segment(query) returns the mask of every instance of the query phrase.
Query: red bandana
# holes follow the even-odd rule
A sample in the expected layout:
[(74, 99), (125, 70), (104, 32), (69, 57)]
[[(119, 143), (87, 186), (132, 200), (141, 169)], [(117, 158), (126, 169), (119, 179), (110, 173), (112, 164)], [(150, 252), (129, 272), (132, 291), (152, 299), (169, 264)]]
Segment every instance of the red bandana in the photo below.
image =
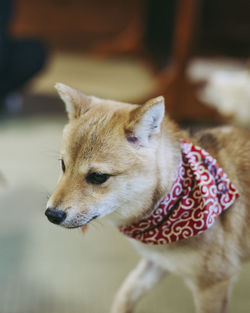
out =
[(120, 231), (127, 235), (144, 243), (148, 243), (157, 245), (170, 243), (197, 235), (203, 232), (212, 226), (219, 214), (232, 205), (235, 200), (239, 197), (239, 194), (227, 176), (219, 166), (216, 160), (207, 152), (201, 148), (193, 144), (183, 140), (181, 143), (182, 157), (177, 176), (169, 194), (164, 197), (148, 218), (127, 226), (120, 226)]

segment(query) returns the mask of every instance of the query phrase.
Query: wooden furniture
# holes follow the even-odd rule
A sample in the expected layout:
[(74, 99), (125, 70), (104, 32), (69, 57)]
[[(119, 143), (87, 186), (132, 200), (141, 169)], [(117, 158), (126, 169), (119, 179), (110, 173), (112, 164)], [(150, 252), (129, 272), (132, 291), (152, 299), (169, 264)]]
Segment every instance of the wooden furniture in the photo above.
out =
[[(178, 120), (222, 121), (216, 110), (207, 106), (199, 101), (196, 96), (197, 88), (187, 79), (186, 72), (189, 61), (197, 52), (203, 53), (201, 46), (205, 47), (205, 52), (211, 53), (211, 51), (217, 52), (216, 43), (220, 43), (226, 38), (224, 48), (228, 50), (230, 34), (242, 44), (239, 50), (250, 54), (250, 43), (249, 39), (250, 23), (249, 17), (250, 11), (250, 0), (239, 0), (235, 8), (235, 0), (186, 0), (175, 0), (178, 5), (174, 30), (174, 34), (172, 58), (172, 64), (163, 71), (154, 75), (158, 83), (158, 88), (153, 96), (163, 94), (166, 99), (166, 108), (170, 115)], [(134, 28), (138, 41), (137, 45), (141, 47), (143, 30), (140, 23), (129, 23), (134, 17), (143, 20), (143, 0), (59, 0), (16, 0), (17, 6), (15, 21), (13, 27), (13, 31), (17, 36), (26, 35), (36, 35), (47, 41), (51, 47), (57, 49), (82, 51), (101, 40), (124, 34), (130, 36)], [(248, 49), (243, 49), (245, 40), (249, 42)], [(121, 52), (128, 46), (123, 45), (116, 51)], [(136, 39), (132, 46), (131, 50), (136, 49)], [(198, 37), (197, 30), (202, 31), (202, 36)], [(202, 3), (208, 7), (201, 9)], [(129, 24), (130, 32), (125, 30)], [(224, 19), (226, 27), (222, 27)], [(237, 52), (236, 44), (233, 50)], [(223, 45), (221, 51), (223, 52)]]
[(177, 10), (174, 33), (172, 57), (173, 61), (171, 66), (165, 72), (158, 76), (159, 86), (159, 90), (155, 93), (161, 93), (165, 96), (166, 102), (166, 109), (170, 115), (170, 116), (179, 121), (212, 121), (217, 122), (222, 120), (222, 118), (216, 110), (205, 105), (198, 100), (196, 94), (196, 87), (188, 80), (186, 73), (187, 67), (191, 58), (194, 54), (194, 49), (196, 33), (196, 28), (198, 23), (200, 11), (200, 0), (179, 0)]
[(51, 48), (56, 49), (83, 51), (98, 40), (117, 34), (125, 28), (131, 15), (136, 14), (140, 9), (140, 0), (107, 0), (103, 1), (97, 0), (15, 0), (16, 6), (12, 29), (15, 36), (37, 36), (48, 43)]

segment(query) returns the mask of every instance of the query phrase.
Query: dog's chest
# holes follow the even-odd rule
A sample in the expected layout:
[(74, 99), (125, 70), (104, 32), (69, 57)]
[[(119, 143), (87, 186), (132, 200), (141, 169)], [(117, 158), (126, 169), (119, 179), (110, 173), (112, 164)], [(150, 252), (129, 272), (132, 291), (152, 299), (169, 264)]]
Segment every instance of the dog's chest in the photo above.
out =
[(182, 275), (187, 276), (194, 276), (200, 269), (202, 261), (202, 257), (198, 252), (185, 247), (175, 248), (169, 248), (168, 245), (148, 245), (132, 240), (136, 248), (141, 255), (147, 259), (152, 261), (168, 271), (173, 273)]

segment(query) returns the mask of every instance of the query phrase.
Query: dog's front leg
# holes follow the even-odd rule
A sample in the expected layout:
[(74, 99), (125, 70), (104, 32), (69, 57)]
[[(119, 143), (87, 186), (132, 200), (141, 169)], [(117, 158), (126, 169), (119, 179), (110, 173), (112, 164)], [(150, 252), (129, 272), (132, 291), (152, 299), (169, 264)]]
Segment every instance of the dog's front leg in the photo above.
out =
[(232, 284), (233, 279), (226, 279), (228, 280), (218, 281), (210, 285), (201, 287), (196, 287), (193, 293), (194, 297), (194, 301), (196, 305), (197, 313), (226, 313), (228, 305), (228, 302), (231, 290)]
[(116, 296), (112, 306), (111, 313), (131, 313), (137, 301), (153, 287), (164, 275), (166, 271), (154, 263), (145, 259), (142, 259), (137, 266), (128, 276), (119, 290)]

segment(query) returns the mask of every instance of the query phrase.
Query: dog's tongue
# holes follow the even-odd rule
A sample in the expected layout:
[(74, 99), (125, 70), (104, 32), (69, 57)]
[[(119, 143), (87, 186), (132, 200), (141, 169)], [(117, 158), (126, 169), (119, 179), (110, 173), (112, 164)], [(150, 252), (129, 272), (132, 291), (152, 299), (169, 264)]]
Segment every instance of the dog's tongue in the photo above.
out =
[(84, 233), (86, 233), (87, 229), (87, 225), (85, 225), (81, 227), (81, 231)]

